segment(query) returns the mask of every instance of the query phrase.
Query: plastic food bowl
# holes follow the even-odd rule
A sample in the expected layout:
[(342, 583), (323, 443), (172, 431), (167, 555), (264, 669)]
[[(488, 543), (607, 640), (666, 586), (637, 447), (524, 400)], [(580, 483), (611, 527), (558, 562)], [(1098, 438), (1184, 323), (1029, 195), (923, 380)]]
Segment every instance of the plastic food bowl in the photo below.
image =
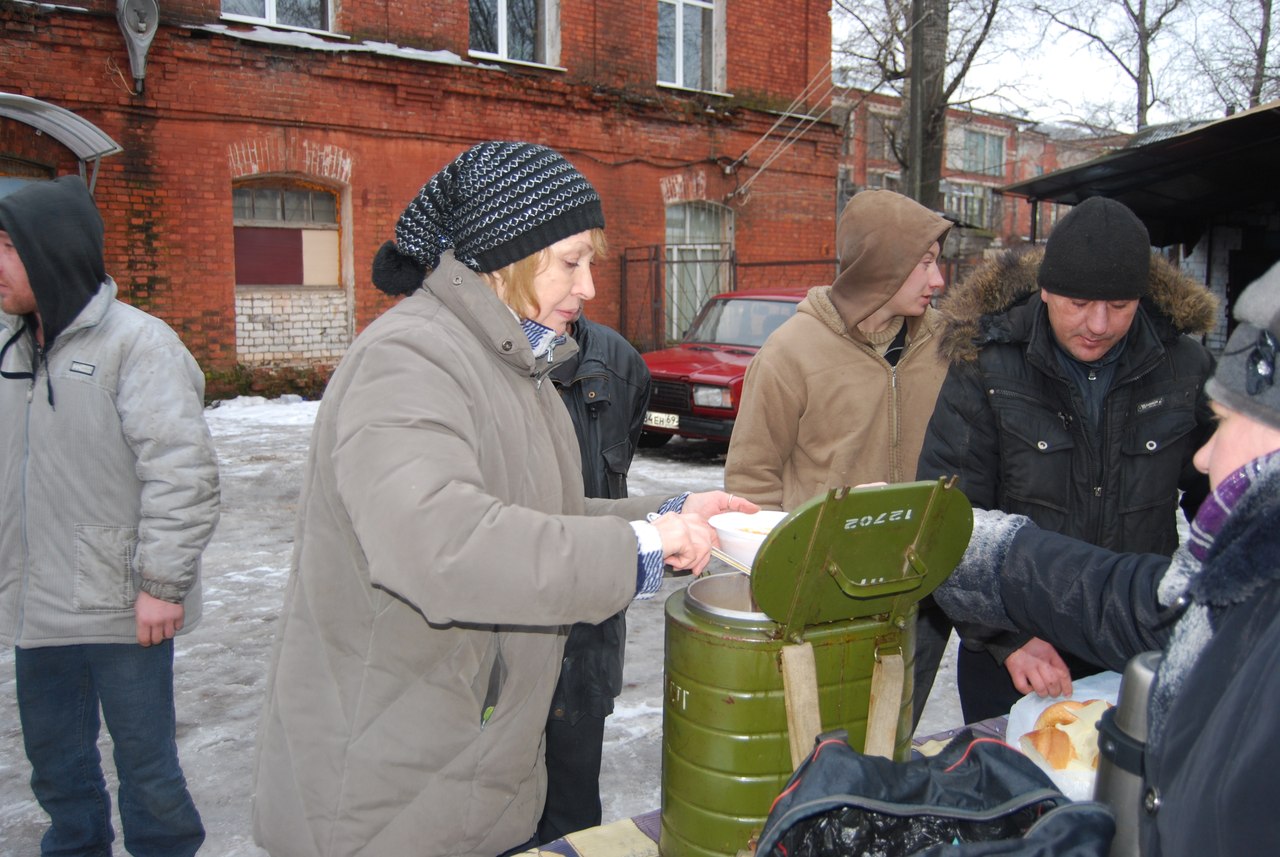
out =
[(720, 549), (739, 562), (749, 567), (753, 564), (755, 556), (768, 533), (788, 515), (784, 511), (761, 511), (753, 514), (738, 512), (728, 512), (712, 516), (709, 520), (710, 525), (716, 530), (720, 543)]

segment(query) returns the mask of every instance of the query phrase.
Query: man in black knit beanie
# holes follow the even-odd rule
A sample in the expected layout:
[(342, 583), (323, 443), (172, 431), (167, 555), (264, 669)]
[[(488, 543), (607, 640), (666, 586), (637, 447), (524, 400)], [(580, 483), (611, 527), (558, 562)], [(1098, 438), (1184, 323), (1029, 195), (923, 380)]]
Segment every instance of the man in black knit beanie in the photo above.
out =
[[(1055, 226), (1042, 253), (1009, 254), (984, 266), (947, 294), (939, 308), (949, 317), (942, 348), (951, 365), (928, 429), (918, 467), (918, 479), (959, 475), (959, 485), (976, 507), (1026, 515), (1039, 525), (1115, 551), (1172, 554), (1178, 543), (1178, 502), (1190, 518), (1207, 492), (1207, 481), (1190, 464), (1195, 451), (1212, 432), (1213, 420), (1201, 388), (1214, 362), (1198, 338), (1212, 328), (1217, 316), (1214, 296), (1151, 250), (1147, 229), (1131, 210), (1116, 201), (1095, 196), (1079, 204)], [(962, 628), (958, 672), (962, 708), (967, 723), (1002, 714), (1024, 693), (1069, 694), (1072, 680), (1098, 671), (1100, 667), (1064, 658), (1044, 639), (976, 627)]]

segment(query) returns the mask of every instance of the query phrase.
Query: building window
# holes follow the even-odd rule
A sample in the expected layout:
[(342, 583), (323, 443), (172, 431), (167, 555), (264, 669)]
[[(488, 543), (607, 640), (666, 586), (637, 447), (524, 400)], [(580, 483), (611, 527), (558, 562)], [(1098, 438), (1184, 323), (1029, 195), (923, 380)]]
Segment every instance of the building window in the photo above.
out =
[(335, 365), (350, 344), (353, 334), (351, 271), (340, 262), (351, 247), (342, 243), (344, 231), (339, 224), (350, 223), (350, 211), (340, 211), (343, 203), (340, 191), (302, 180), (272, 177), (247, 180), (232, 187), (235, 269), (236, 358), (239, 363), (250, 366)]
[(890, 190), (896, 192), (901, 192), (901, 178), (899, 174), (893, 173), (881, 173), (869, 171), (867, 175), (867, 188), (873, 188)]
[(877, 161), (894, 161), (896, 157), (893, 146), (893, 132), (896, 119), (892, 116), (869, 112), (867, 116), (866, 129), (866, 159)]
[(694, 90), (717, 91), (723, 88), (723, 76), (719, 34), (724, 29), (719, 17), (723, 11), (711, 0), (658, 0), (658, 82)]
[(222, 0), (222, 11), (224, 15), (251, 19), (275, 25), (325, 31), (329, 28), (328, 9), (325, 0)]
[(470, 0), (470, 48), (472, 52), (515, 61), (552, 65), (559, 61), (553, 37), (558, 31), (558, 0)]
[(301, 185), (266, 183), (238, 187), (233, 190), (233, 204), (236, 286), (316, 286), (334, 288), (339, 286), (339, 237), (337, 198), (333, 191)]
[(1001, 135), (968, 129), (962, 129), (959, 145), (950, 148), (949, 167), (956, 170), (994, 176), (1003, 176), (1005, 172), (1005, 138)]
[(859, 190), (855, 183), (853, 167), (843, 163), (838, 169), (836, 208), (835, 212), (837, 219), (849, 201)]
[(968, 226), (985, 229), (991, 228), (991, 190), (985, 186), (944, 181), (940, 184), (944, 200), (944, 207), (947, 215)]
[(717, 293), (729, 290), (729, 265), (732, 242), (733, 219), (731, 210), (724, 206), (705, 201), (670, 205), (666, 209), (666, 332), (668, 340), (679, 340), (708, 298)]

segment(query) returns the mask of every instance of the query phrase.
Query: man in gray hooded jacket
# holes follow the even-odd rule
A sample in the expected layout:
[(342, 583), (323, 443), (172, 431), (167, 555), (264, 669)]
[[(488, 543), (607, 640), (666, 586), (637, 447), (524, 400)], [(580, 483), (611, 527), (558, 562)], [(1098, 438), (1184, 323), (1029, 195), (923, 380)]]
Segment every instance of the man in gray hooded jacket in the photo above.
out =
[(160, 320), (116, 300), (117, 284), (104, 272), (104, 224), (82, 179), (69, 176), (19, 189), (0, 201), (0, 642), (15, 645), (17, 698), (33, 792), (52, 821), (41, 842), (42, 854), (88, 855), (111, 854), (111, 810), (97, 746), (101, 715), (113, 739), (125, 849), (134, 855), (173, 857), (195, 854), (204, 839), (203, 825), (186, 786), (177, 754), (173, 689), (173, 636), (194, 626), (200, 614), (199, 559), (219, 517), (217, 460), (203, 413), (203, 374), (174, 332)]

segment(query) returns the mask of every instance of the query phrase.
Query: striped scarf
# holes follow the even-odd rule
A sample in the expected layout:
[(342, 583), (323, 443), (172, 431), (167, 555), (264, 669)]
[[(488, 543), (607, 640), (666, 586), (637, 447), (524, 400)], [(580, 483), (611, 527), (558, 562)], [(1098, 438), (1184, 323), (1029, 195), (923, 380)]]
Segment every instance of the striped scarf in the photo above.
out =
[(532, 349), (534, 358), (540, 358), (545, 355), (548, 363), (553, 362), (553, 349), (566, 342), (566, 335), (556, 334), (554, 330), (530, 319), (521, 319), (520, 324)]

